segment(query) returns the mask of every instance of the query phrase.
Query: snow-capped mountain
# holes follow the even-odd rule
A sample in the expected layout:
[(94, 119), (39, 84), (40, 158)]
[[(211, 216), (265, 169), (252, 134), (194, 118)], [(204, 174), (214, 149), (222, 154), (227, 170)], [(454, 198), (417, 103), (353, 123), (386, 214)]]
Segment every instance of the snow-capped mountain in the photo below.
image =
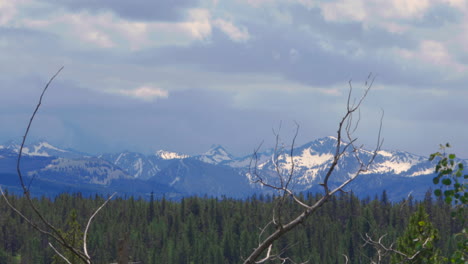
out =
[(105, 154), (98, 156), (98, 157), (111, 163), (121, 168), (131, 175), (135, 178), (146, 179), (150, 178), (156, 175), (160, 170), (158, 165), (154, 158), (152, 159), (149, 157), (140, 153), (130, 152), (121, 152), (123, 153), (109, 154)]
[(153, 155), (146, 155), (139, 153), (133, 152), (111, 153), (99, 155), (98, 157), (105, 160), (110, 162), (126, 171), (135, 178), (141, 179), (145, 180), (156, 176), (159, 172), (170, 164), (172, 160), (176, 160), (188, 158), (190, 156), (174, 152), (159, 150)]
[(182, 193), (189, 195), (203, 195), (220, 196), (224, 195), (229, 197), (242, 198), (248, 195), (253, 194), (253, 190), (250, 186), (248, 181), (242, 172), (227, 166), (222, 166), (201, 161), (195, 158), (175, 160), (171, 163), (155, 177), (147, 180), (155, 185), (162, 184), (167, 185)]
[[(62, 184), (81, 186), (97, 186), (92, 189), (113, 188), (113, 183), (120, 182), (119, 192), (127, 189), (126, 193), (139, 193), (153, 189), (180, 195), (226, 195), (239, 198), (254, 192), (272, 191), (254, 184), (255, 176), (251, 173), (254, 166), (262, 179), (276, 185), (279, 181), (278, 172), (286, 177), (294, 163), (293, 181), (290, 186), (295, 191), (321, 191), (320, 185), (333, 160), (336, 149), (337, 139), (333, 137), (324, 137), (294, 148), (291, 155), (291, 149), (287, 147), (259, 151), (253, 155), (235, 157), (221, 146), (215, 145), (203, 154), (190, 156), (168, 151), (159, 150), (150, 155), (133, 152), (128, 152), (104, 154), (94, 157), (74, 151), (60, 148), (46, 142), (40, 142), (26, 146), (21, 167), (26, 175), (54, 183), (58, 186)], [(423, 195), (426, 190), (431, 187), (435, 164), (428, 161), (428, 158), (401, 151), (380, 150), (369, 170), (363, 173), (350, 187), (357, 191), (362, 195), (374, 195), (386, 189), (390, 197), (398, 199), (410, 193)], [(341, 158), (330, 180), (331, 183), (339, 183), (354, 176), (359, 164), (354, 155), (358, 155), (364, 162), (372, 158), (373, 152), (367, 149), (361, 149), (358, 153), (349, 149)], [(0, 145), (0, 184), (2, 184), (2, 174), (15, 175), (18, 144)]]
[[(55, 146), (45, 141), (38, 141), (38, 142), (26, 144), (23, 148), (22, 154), (26, 156), (33, 156), (52, 157), (75, 158), (79, 158), (87, 155), (86, 154), (74, 150), (68, 149), (62, 149)], [(11, 141), (4, 144), (0, 146), (0, 150), (9, 150), (14, 152), (18, 154), (21, 146), (18, 142)]]
[[(287, 176), (294, 164), (294, 178), (293, 183), (298, 191), (306, 190), (322, 181), (332, 162), (336, 151), (337, 139), (333, 137), (326, 137), (308, 143), (293, 149), (293, 155), (291, 159), (290, 150), (281, 150), (275, 154), (270, 152), (270, 159), (264, 158), (269, 155), (261, 153), (257, 156), (264, 157), (257, 160), (257, 172), (263, 177), (273, 183), (279, 180), (276, 166), (279, 168), (282, 175)], [(413, 177), (427, 175), (432, 175), (434, 172), (434, 164), (428, 161), (427, 157), (424, 157), (400, 151), (387, 151), (381, 150), (378, 153), (368, 171), (361, 173), (371, 175), (394, 175), (404, 177)], [(365, 162), (370, 160), (373, 155), (373, 151), (362, 149), (357, 153), (354, 152), (349, 148), (339, 161), (333, 173), (332, 180), (337, 182), (342, 181), (354, 176), (354, 173), (359, 169), (359, 164), (354, 155), (358, 155), (361, 160)], [(249, 177), (254, 177), (248, 173), (245, 174)]]
[(52, 162), (43, 168), (36, 170), (30, 171), (26, 174), (30, 177), (35, 177), (69, 183), (84, 184), (89, 183), (91, 184), (106, 185), (110, 184), (112, 180), (121, 179), (127, 179), (132, 178), (129, 174), (118, 167), (104, 160), (97, 158), (67, 159), (68, 158), (59, 158), (52, 160)]
[(232, 160), (233, 160), (233, 156), (226, 151), (221, 145), (213, 145), (208, 151), (203, 154), (196, 157), (196, 159), (197, 159), (203, 162), (213, 164), (221, 164), (226, 163)]

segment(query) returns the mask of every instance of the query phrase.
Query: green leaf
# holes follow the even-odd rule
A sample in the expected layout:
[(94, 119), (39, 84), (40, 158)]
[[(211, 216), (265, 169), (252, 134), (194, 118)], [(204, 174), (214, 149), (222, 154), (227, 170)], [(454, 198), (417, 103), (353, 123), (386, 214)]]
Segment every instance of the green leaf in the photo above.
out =
[(456, 155), (454, 154), (449, 154), (449, 159), (453, 159), (452, 160), (456, 158)]
[(464, 196), (463, 195), (460, 199), (461, 203), (466, 204), (468, 203), (468, 198)]
[(447, 204), (451, 204), (453, 200), (451, 196), (447, 196), (445, 199), (445, 201)]
[(434, 177), (433, 180), (433, 182), (435, 185), (439, 184), (439, 180), (440, 182), (439, 177)]
[(436, 189), (434, 192), (435, 196), (437, 197), (441, 196), (442, 193), (440, 189)]
[(442, 182), (443, 184), (449, 186), (447, 185), (451, 185), (452, 182), (451, 179), (446, 178), (442, 180)]
[(448, 165), (447, 158), (443, 158), (440, 162), (441, 165), (443, 166), (447, 166)]
[(463, 170), (464, 166), (462, 163), (459, 163), (458, 166), (460, 170)]

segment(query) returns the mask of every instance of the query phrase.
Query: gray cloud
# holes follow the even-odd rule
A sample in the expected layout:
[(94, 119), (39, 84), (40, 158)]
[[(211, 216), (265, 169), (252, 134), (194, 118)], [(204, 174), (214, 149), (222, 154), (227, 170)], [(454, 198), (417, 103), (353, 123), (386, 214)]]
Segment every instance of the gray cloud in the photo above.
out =
[[(307, 34), (291, 28), (283, 29), (279, 35), (277, 28), (265, 25), (252, 25), (248, 24), (249, 31), (255, 37), (248, 44), (231, 42), (222, 32), (214, 30), (211, 43), (202, 43), (184, 47), (167, 47), (142, 51), (133, 55), (130, 60), (135, 63), (141, 63), (149, 65), (175, 65), (186, 64), (191, 65), (215, 72), (244, 73), (263, 73), (278, 74), (299, 82), (310, 85), (320, 85), (325, 86), (345, 82), (351, 78), (358, 78), (372, 72), (383, 76), (380, 81), (389, 84), (408, 84), (423, 87), (440, 83), (442, 73), (416, 67), (408, 63), (408, 67), (403, 67), (390, 56), (385, 57), (376, 49), (385, 44), (389, 46), (400, 44), (395, 42), (399, 39), (389, 34), (385, 34), (381, 31), (362, 33), (358, 30), (355, 34), (347, 33), (355, 39), (362, 39), (363, 44), (359, 42), (359, 48), (363, 49), (364, 55), (352, 56), (353, 48), (347, 47), (338, 40), (339, 32), (355, 32), (345, 27), (330, 27), (338, 31), (331, 41), (346, 53), (342, 54), (336, 51), (328, 51), (321, 47), (318, 37), (313, 34)], [(415, 47), (412, 40), (401, 40), (401, 47)], [(297, 52), (297, 57), (293, 62), (289, 56), (292, 50)], [(406, 70), (411, 67), (411, 71)], [(389, 43), (385, 41), (394, 41)]]
[[(248, 30), (250, 38), (243, 42), (235, 42), (215, 26), (205, 38), (186, 42), (182, 45), (145, 46), (137, 51), (124, 48), (100, 48), (78, 44), (61, 34), (59, 27), (49, 30), (42, 28), (0, 27), (0, 70), (5, 73), (0, 78), (0, 141), (20, 137), (43, 85), (58, 67), (65, 65), (65, 70), (50, 89), (32, 132), (34, 136), (86, 151), (96, 152), (124, 150), (151, 151), (162, 148), (194, 154), (202, 152), (214, 143), (220, 143), (235, 153), (246, 154), (264, 139), (269, 142), (272, 130), (282, 119), (286, 142), (294, 119), (302, 125), (298, 144), (323, 136), (335, 134), (338, 120), (344, 109), (347, 81), (352, 78), (357, 93), (369, 71), (377, 74), (376, 89), (372, 91), (364, 107), (360, 138), (368, 147), (373, 145), (381, 107), (385, 110), (384, 133), (386, 140), (385, 148), (408, 150), (422, 155), (437, 150), (438, 143), (449, 141), (455, 145), (464, 145), (467, 129), (465, 120), (468, 77), (457, 73), (442, 60), (424, 61), (429, 54), (419, 53), (422, 40), (432, 40), (446, 47), (455, 61), (463, 65), (468, 61), (462, 42), (456, 43), (462, 18), (453, 8), (441, 5), (434, 6), (419, 20), (395, 21), (411, 28), (403, 33), (392, 33), (380, 27), (353, 22), (326, 22), (317, 8), (308, 9), (296, 6), (280, 6), (285, 19), (280, 21), (275, 12), (266, 8), (244, 10), (234, 2), (224, 3), (234, 7), (209, 11), (212, 19), (222, 18)], [(199, 2), (184, 1), (144, 2), (140, 5), (125, 1), (50, 1), (54, 5), (72, 10), (87, 10), (92, 15), (99, 11), (109, 10), (128, 20), (151, 21), (181, 21), (185, 8), (200, 7)], [(157, 98), (151, 103), (108, 92), (134, 89), (148, 84), (169, 92), (168, 98)], [(398, 49), (417, 55), (405, 57), (395, 53)], [(460, 156), (468, 156), (467, 150), (459, 150)], [(326, 94), (331, 88), (335, 94)]]
[[(262, 136), (269, 133), (272, 125), (276, 122), (275, 114), (258, 110), (252, 111), (232, 108), (229, 94), (221, 92), (208, 92), (201, 90), (191, 90), (173, 93), (169, 98), (157, 100), (153, 102), (143, 102), (127, 97), (90, 91), (59, 81), (54, 84), (47, 93), (42, 107), (31, 131), (31, 138), (43, 138), (70, 147), (92, 152), (132, 150), (149, 152), (159, 149), (168, 149), (193, 154), (209, 148), (213, 143), (221, 143), (235, 153), (245, 153), (246, 149), (250, 150), (261, 141)], [(29, 87), (8, 92), (2, 95), (0, 102), (0, 123), (10, 129), (0, 131), (0, 138), (4, 141), (14, 138), (19, 138), (35, 105), (41, 81), (31, 81)], [(15, 104), (20, 98), (24, 103), (20, 105)]]
[(124, 18), (133, 20), (156, 21), (178, 21), (184, 19), (184, 9), (197, 6), (200, 2), (197, 0), (167, 0), (147, 1), (135, 0), (137, 1), (117, 0), (102, 0), (98, 1), (90, 0), (82, 0), (78, 1), (72, 0), (42, 0), (50, 3), (54, 5), (62, 6), (68, 8), (73, 11), (78, 11), (85, 10), (89, 12), (106, 11), (111, 11)]
[(425, 13), (423, 18), (419, 21), (415, 21), (414, 24), (418, 26), (429, 27), (442, 27), (448, 24), (453, 24), (462, 22), (464, 14), (459, 10), (452, 7), (447, 4), (441, 4), (441, 3), (431, 7), (429, 11)]

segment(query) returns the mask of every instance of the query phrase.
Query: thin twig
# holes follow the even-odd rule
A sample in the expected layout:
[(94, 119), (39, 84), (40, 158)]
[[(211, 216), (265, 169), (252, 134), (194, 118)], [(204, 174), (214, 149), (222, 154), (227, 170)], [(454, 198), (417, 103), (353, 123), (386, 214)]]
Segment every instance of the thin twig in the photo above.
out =
[[(297, 131), (299, 127), (296, 122), (297, 128), (296, 133), (292, 141), (290, 152), (290, 167), (287, 175), (284, 174), (279, 163), (279, 157), (284, 154), (279, 149), (279, 133), (274, 132), (276, 142), (274, 152), (271, 160), (279, 180), (279, 186), (272, 183), (268, 183), (264, 177), (262, 177), (256, 168), (249, 168), (249, 173), (251, 177), (256, 178), (254, 182), (277, 191), (281, 194), (277, 207), (273, 211), (272, 221), (267, 224), (261, 231), (262, 236), (270, 223), (275, 224), (277, 228), (267, 237), (266, 237), (244, 262), (244, 264), (263, 263), (269, 260), (277, 259), (283, 263), (287, 261), (294, 262), (288, 258), (282, 258), (281, 253), (276, 255), (271, 253), (273, 243), (278, 239), (304, 221), (310, 215), (320, 208), (329, 198), (337, 192), (344, 192), (344, 188), (361, 174), (368, 171), (383, 143), (383, 139), (381, 139), (381, 134), (383, 119), (383, 112), (380, 120), (379, 129), (377, 137), (377, 143), (370, 159), (365, 162), (359, 156), (363, 147), (354, 145), (357, 139), (352, 135), (357, 129), (361, 118), (360, 111), (360, 107), (372, 86), (375, 78), (371, 73), (365, 83), (365, 90), (362, 96), (357, 100), (351, 101), (353, 87), (351, 81), (349, 81), (349, 90), (345, 114), (339, 122), (337, 133), (337, 140), (335, 153), (331, 164), (327, 171), (322, 184), (326, 194), (314, 203), (310, 205), (298, 198), (290, 188), (290, 184), (294, 176), (295, 164), (293, 155), (295, 141), (297, 136)], [(330, 189), (328, 183), (335, 169), (342, 157), (348, 150), (351, 151), (359, 164), (359, 167), (351, 177), (343, 182), (336, 188)], [(302, 207), (303, 211), (293, 219), (287, 223), (282, 223), (282, 217), (281, 210), (284, 203), (288, 197), (292, 197), (293, 201)], [(258, 163), (258, 149), (255, 149), (253, 157), (254, 161), (251, 160), (250, 166), (254, 163), (256, 167)], [(357, 121), (353, 121), (353, 113), (357, 111), (359, 115)], [(259, 261), (256, 261), (265, 250), (267, 250), (266, 256)], [(347, 138), (349, 142), (347, 143), (342, 142), (343, 137)]]
[(87, 246), (87, 236), (89, 228), (93, 219), (104, 206), (116, 195), (116, 192), (114, 192), (100, 207), (96, 209), (96, 210), (89, 219), (86, 226), (83, 237), (83, 251), (87, 258), (90, 259), (91, 259), (88, 253)]
[(66, 262), (69, 264), (73, 264), (64, 256), (49, 242), (48, 244), (54, 251), (54, 252)]
[(22, 140), (21, 147), (20, 146), (17, 162), (17, 172), (23, 189), (25, 194), (29, 193), (29, 188), (26, 188), (23, 179), (20, 167), (20, 165), (22, 154), (23, 149), (31, 126), (36, 114), (41, 106), (43, 97), (45, 93), (49, 86), (56, 77), (61, 72), (64, 67), (63, 65), (49, 80), (43, 90), (40, 96), (39, 101), (31, 117), (24, 135)]

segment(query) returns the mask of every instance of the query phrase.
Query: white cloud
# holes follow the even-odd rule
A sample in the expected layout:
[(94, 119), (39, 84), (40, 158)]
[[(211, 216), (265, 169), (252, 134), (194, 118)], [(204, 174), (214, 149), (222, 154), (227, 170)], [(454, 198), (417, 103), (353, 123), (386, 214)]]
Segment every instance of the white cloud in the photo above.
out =
[(15, 16), (17, 12), (16, 5), (17, 4), (13, 1), (4, 0), (0, 0), (0, 26), (4, 26), (10, 23), (10, 22)]
[(344, 0), (346, 1), (328, 2), (321, 5), (322, 14), (325, 20), (334, 22), (355, 21), (363, 21), (366, 17), (366, 11), (363, 2), (359, 1), (348, 1)]
[(185, 20), (176, 22), (165, 22), (153, 21), (145, 22), (128, 20), (118, 16), (114, 13), (109, 11), (96, 13), (91, 13), (87, 11), (71, 12), (64, 9), (52, 12), (39, 17), (13, 17), (16, 10), (13, 5), (3, 4), (0, 7), (0, 15), (4, 13), (10, 15), (0, 16), (0, 25), (7, 22), (22, 27), (51, 32), (62, 37), (65, 42), (76, 45), (80, 48), (109, 48), (134, 51), (151, 47), (170, 46), (184, 46), (189, 45), (196, 41), (210, 41), (213, 27), (217, 27), (232, 40), (238, 42), (244, 42), (250, 39), (250, 35), (247, 29), (236, 25), (230, 21), (219, 17), (213, 18), (210, 10), (205, 8), (195, 8), (187, 10), (187, 16)]
[(468, 7), (467, 1), (465, 0), (441, 0), (441, 2), (449, 4), (449, 5), (457, 8), (460, 9), (466, 10)]
[(421, 18), (430, 6), (429, 0), (394, 0), (388, 1), (381, 1), (379, 4), (383, 5), (380, 8), (382, 12), (381, 13), (384, 17), (391, 18)]
[(439, 41), (433, 40), (421, 40), (418, 48), (414, 50), (402, 49), (396, 49), (396, 54), (400, 57), (408, 61), (419, 61), (421, 65), (427, 66), (441, 70), (446, 72), (447, 78), (460, 77), (460, 74), (463, 74), (467, 72), (468, 68), (467, 66), (458, 62), (453, 56), (447, 48), (445, 43)]
[(326, 2), (317, 5), (321, 10), (325, 20), (333, 22), (347, 22), (352, 21), (361, 22), (368, 26), (378, 26), (395, 28), (395, 22), (400, 19), (420, 19), (429, 8), (435, 1), (431, 2), (428, 0), (378, 0), (374, 1), (354, 0), (338, 0), (340, 1)]
[(270, 4), (275, 2), (275, 0), (246, 0), (246, 2), (250, 5), (254, 7), (259, 7), (266, 4)]
[(129, 96), (142, 100), (147, 101), (149, 102), (159, 98), (168, 98), (169, 94), (170, 93), (166, 90), (161, 89), (150, 85), (145, 85), (132, 90), (120, 90), (116, 92), (119, 94)]
[(55, 13), (51, 14), (47, 17), (39, 18), (26, 18), (19, 21), (19, 22), (23, 27), (36, 29), (54, 33), (63, 37), (65, 41), (71, 41), (76, 43), (87, 44), (92, 47), (107, 48), (111, 48), (117, 46), (116, 39), (116, 32), (114, 31), (121, 29), (121, 21), (112, 14), (108, 12), (95, 15), (85, 12), (80, 12), (78, 13)]
[(232, 39), (231, 40), (238, 42), (244, 42), (250, 39), (250, 35), (248, 31), (245, 27), (237, 27), (231, 22), (221, 19), (217, 19), (213, 21), (214, 22), (212, 23)]
[(194, 38), (199, 40), (203, 40), (210, 36), (212, 31), (211, 20), (211, 15), (208, 9), (193, 9), (189, 11), (189, 21), (180, 24), (182, 28), (186, 29)]
[(0, 25), (7, 23), (11, 26), (29, 28), (53, 33), (62, 37), (65, 42), (70, 42), (67, 44), (74, 44), (80, 47), (115, 48), (122, 50), (140, 50), (144, 48), (168, 45), (187, 45), (195, 41), (205, 40), (211, 36), (212, 30), (212, 23), (209, 10), (205, 9), (192, 9), (188, 11), (187, 20), (179, 22), (143, 22), (127, 20), (109, 11), (97, 13), (91, 13), (86, 11), (72, 12), (63, 9), (55, 11), (35, 17), (23, 17), (17, 14), (15, 6), (11, 4), (5, 4), (0, 0)]

